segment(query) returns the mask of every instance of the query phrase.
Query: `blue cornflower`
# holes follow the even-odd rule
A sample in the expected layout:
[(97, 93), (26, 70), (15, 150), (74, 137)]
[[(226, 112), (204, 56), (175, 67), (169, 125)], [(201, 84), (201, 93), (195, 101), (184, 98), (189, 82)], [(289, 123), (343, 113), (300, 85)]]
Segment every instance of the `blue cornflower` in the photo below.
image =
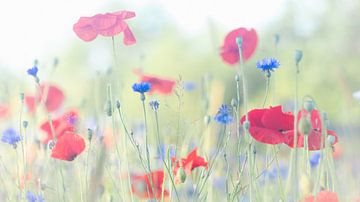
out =
[(6, 129), (3, 133), (1, 140), (2, 142), (7, 143), (14, 146), (15, 149), (17, 144), (20, 140), (21, 142), (21, 138), (20, 134), (18, 134), (13, 128), (10, 128)]
[(44, 200), (43, 196), (39, 195), (35, 195), (35, 194), (29, 191), (27, 191), (26, 196), (28, 202), (44, 202)]
[(33, 66), (33, 67), (27, 70), (27, 74), (28, 74), (36, 78), (37, 76), (38, 71), (38, 67), (37, 66)]
[(160, 104), (159, 103), (157, 100), (153, 100), (149, 102), (149, 104), (154, 111), (157, 111), (159, 107)]
[(319, 164), (321, 156), (320, 152), (316, 152), (312, 154), (312, 157), (311, 155), (309, 162), (310, 160), (310, 164), (313, 169), (315, 167)]
[(185, 81), (183, 84), (183, 86), (184, 90), (188, 91), (192, 91), (196, 89), (197, 86), (195, 82), (189, 81)]
[(218, 113), (215, 115), (214, 120), (221, 124), (228, 124), (233, 121), (233, 117), (231, 116), (230, 111), (228, 106), (223, 104), (219, 109)]
[(138, 92), (142, 94), (149, 91), (151, 88), (151, 84), (147, 82), (142, 82), (140, 83), (134, 83), (132, 87), (132, 88), (134, 92)]
[(280, 64), (278, 60), (274, 58), (264, 58), (263, 60), (259, 60), (256, 64), (256, 67), (267, 73), (267, 77), (270, 77), (271, 75), (271, 71), (273, 71), (280, 66)]

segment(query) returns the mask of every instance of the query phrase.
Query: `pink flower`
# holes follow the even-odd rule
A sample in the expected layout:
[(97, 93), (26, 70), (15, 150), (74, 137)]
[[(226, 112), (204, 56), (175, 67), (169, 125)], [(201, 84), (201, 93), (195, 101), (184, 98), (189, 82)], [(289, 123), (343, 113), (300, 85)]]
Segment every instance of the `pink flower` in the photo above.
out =
[(236, 37), (241, 37), (242, 39), (242, 50), (243, 58), (246, 62), (252, 56), (255, 51), (257, 45), (258, 39), (256, 32), (254, 29), (238, 28), (228, 33), (221, 48), (221, 53), (220, 53), (223, 60), (227, 63), (232, 65), (237, 63), (238, 61), (239, 63), (239, 53), (238, 46), (236, 42)]
[(123, 41), (125, 45), (130, 45), (135, 44), (136, 40), (125, 20), (129, 18), (135, 17), (135, 13), (130, 11), (120, 11), (116, 12), (103, 14), (98, 14), (94, 16), (90, 17), (80, 17), (77, 23), (74, 24), (73, 29), (77, 36), (83, 40), (88, 42), (93, 40), (99, 35), (106, 36), (110, 36), (112, 37), (122, 32), (124, 33), (124, 37)]

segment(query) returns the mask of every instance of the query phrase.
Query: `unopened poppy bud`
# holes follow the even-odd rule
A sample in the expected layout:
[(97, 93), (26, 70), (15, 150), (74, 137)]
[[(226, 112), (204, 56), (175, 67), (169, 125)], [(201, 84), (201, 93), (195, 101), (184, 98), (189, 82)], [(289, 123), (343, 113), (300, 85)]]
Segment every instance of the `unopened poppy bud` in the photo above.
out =
[(309, 112), (311, 112), (315, 107), (315, 102), (312, 100), (308, 100), (304, 101), (303, 105), (304, 109), (308, 111)]
[(327, 138), (327, 142), (328, 141), (330, 145), (334, 144), (336, 139), (334, 136), (329, 135)]
[(250, 122), (246, 120), (243, 124), (243, 128), (246, 130), (249, 130), (250, 126)]
[(280, 39), (280, 35), (279, 34), (275, 34), (274, 37), (274, 44), (277, 45), (279, 44)]
[(237, 74), (236, 73), (235, 80), (237, 82), (241, 81), (240, 80), (240, 76)]
[(88, 129), (88, 140), (91, 141), (92, 139), (93, 134), (93, 130), (89, 128)]
[(204, 124), (207, 125), (210, 123), (211, 119), (212, 118), (208, 115), (207, 114), (204, 118)]
[(27, 128), (28, 124), (28, 121), (23, 121), (22, 123), (24, 128)]
[(233, 98), (231, 101), (231, 105), (234, 109), (235, 108), (238, 106), (238, 102), (237, 99)]
[(120, 109), (121, 105), (120, 101), (118, 99), (116, 102), (116, 108), (119, 109)]
[(300, 50), (296, 50), (295, 53), (295, 57), (294, 57), (296, 65), (298, 65), (300, 61), (301, 61), (303, 56), (303, 52)]
[(20, 93), (20, 101), (23, 102), (24, 102), (24, 96), (25, 98), (24, 93)]
[(111, 102), (112, 101), (108, 100), (107, 99), (105, 109), (107, 116), (111, 117), (112, 115), (112, 109)]
[(304, 135), (306, 135), (310, 134), (310, 133), (312, 129), (312, 127), (309, 119), (307, 118), (301, 118), (299, 122), (299, 132)]
[(182, 166), (180, 166), (180, 169), (179, 167), (177, 174), (177, 178), (181, 181), (179, 182), (184, 183), (186, 179), (186, 177), (187, 177), (185, 172)]
[(36, 83), (40, 83), (40, 81), (39, 77), (35, 77), (35, 81)]

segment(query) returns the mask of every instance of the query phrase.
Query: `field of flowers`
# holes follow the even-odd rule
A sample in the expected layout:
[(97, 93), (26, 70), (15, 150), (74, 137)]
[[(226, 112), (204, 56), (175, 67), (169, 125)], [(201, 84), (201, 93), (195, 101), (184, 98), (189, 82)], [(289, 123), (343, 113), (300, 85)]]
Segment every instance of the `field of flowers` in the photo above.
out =
[[(332, 107), (343, 102), (341, 96), (331, 94), (335, 89), (324, 87), (313, 79), (308, 68), (309, 61), (315, 59), (304, 50), (287, 48), (287, 40), (282, 41), (282, 33), (274, 34), (271, 38), (261, 37), (265, 35), (256, 29), (241, 26), (225, 31), (218, 44), (217, 40), (207, 41), (209, 47), (216, 47), (210, 57), (198, 57), (190, 66), (202, 66), (213, 62), (222, 67), (206, 71), (202, 68), (188, 68), (184, 74), (176, 69), (164, 71), (160, 68), (154, 71), (146, 64), (154, 64), (152, 57), (160, 57), (166, 64), (177, 63), (191, 57), (185, 52), (176, 52), (176, 60), (167, 57), (166, 52), (142, 46), (151, 53), (140, 56), (132, 46), (146, 44), (144, 38), (138, 39), (137, 34), (144, 36), (137, 21), (136, 11), (120, 10), (80, 17), (74, 20), (73, 28), (74, 38), (81, 46), (79, 52), (71, 50), (67, 59), (57, 58), (45, 63), (38, 59), (12, 80), (1, 77), (0, 96), (0, 201), (27, 201), (31, 202), (52, 201), (86, 202), (105, 201), (237, 201), (328, 202), (360, 200), (360, 179), (358, 158), (355, 153), (359, 144), (357, 120), (357, 108), (344, 107), (348, 110), (342, 114)], [(111, 55), (108, 62), (112, 64), (104, 70), (86, 70), (75, 66), (85, 67), (90, 57), (83, 52), (86, 48), (97, 49), (97, 40), (104, 40)], [(158, 46), (171, 46), (167, 54), (174, 55), (171, 49), (197, 51), (196, 42), (174, 43), (167, 39)], [(351, 91), (347, 82), (340, 75), (332, 75), (314, 70), (317, 78), (339, 78), (345, 89)], [(64, 72), (64, 66), (69, 66), (69, 58), (76, 58), (76, 63)], [(95, 52), (90, 60), (107, 60)], [(360, 100), (359, 93), (354, 93), (351, 102)], [(321, 88), (320, 94), (311, 95), (315, 88)], [(346, 117), (354, 121), (347, 124)]]

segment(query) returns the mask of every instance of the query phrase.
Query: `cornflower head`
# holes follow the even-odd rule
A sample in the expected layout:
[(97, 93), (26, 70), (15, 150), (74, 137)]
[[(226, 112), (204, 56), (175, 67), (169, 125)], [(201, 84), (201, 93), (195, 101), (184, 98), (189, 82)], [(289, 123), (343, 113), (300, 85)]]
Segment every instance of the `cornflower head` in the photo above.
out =
[(17, 143), (21, 141), (22, 137), (21, 139), (20, 133), (19, 135), (13, 128), (10, 128), (6, 129), (3, 133), (1, 140), (2, 142), (7, 143), (11, 145), (15, 148), (17, 147)]
[(27, 70), (27, 74), (33, 77), (34, 77), (35, 80), (38, 84), (39, 82), (39, 77), (37, 76), (38, 70), (37, 61), (35, 61), (34, 65), (32, 66), (34, 67), (32, 67)]
[(151, 84), (147, 82), (142, 82), (138, 83), (134, 83), (132, 86), (133, 91), (136, 92), (140, 93), (141, 95), (141, 100), (143, 101), (145, 100), (145, 96), (144, 93), (149, 91), (151, 88)]
[(231, 123), (233, 120), (233, 118), (231, 114), (230, 115), (230, 110), (228, 106), (224, 104), (219, 108), (219, 109), (218, 113), (215, 115), (214, 120), (219, 123), (222, 124), (226, 125), (227, 124)]
[(265, 58), (261, 60), (260, 60), (256, 63), (256, 67), (259, 69), (260, 69), (265, 72), (267, 77), (270, 77), (272, 71), (280, 66), (280, 64), (278, 60), (274, 58)]
[(42, 195), (37, 195), (29, 191), (27, 191), (26, 194), (26, 198), (28, 202), (44, 202), (44, 199)]

